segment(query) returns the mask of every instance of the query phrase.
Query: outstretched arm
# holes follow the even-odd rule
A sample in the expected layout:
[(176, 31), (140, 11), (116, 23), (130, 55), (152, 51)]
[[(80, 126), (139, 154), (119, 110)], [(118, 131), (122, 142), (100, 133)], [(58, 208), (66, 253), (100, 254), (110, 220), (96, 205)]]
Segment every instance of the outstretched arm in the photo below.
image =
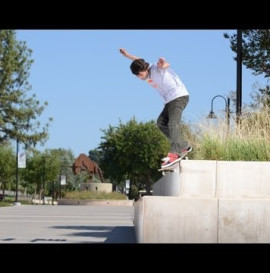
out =
[(135, 60), (140, 58), (138, 57), (130, 54), (123, 48), (121, 48), (120, 51), (121, 54), (126, 57), (132, 60)]
[(162, 57), (160, 57), (157, 63), (157, 66), (160, 68), (165, 69), (169, 67), (171, 65)]

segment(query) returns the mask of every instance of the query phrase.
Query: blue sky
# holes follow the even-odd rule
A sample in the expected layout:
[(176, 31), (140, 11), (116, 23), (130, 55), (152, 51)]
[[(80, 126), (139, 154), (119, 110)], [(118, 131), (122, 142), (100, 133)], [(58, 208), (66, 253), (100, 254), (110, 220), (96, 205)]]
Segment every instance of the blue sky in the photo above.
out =
[[(34, 62), (31, 68), (29, 81), (32, 86), (31, 93), (35, 93), (41, 102), (47, 101), (48, 105), (39, 120), (44, 123), (51, 116), (54, 120), (49, 129), (50, 136), (44, 147), (36, 147), (40, 150), (58, 148), (71, 149), (76, 157), (81, 153), (88, 154), (89, 150), (97, 148), (103, 135), (101, 129), (107, 129), (109, 125), (118, 126), (120, 119), (124, 124), (133, 117), (138, 121), (147, 122), (151, 120), (156, 120), (163, 107), (162, 99), (156, 90), (132, 74), (129, 67), (131, 61), (119, 54), (119, 48), (124, 48), (130, 53), (143, 58), (150, 63), (156, 62), (159, 57), (165, 57), (171, 66), (185, 84), (190, 94), (190, 101), (183, 114), (183, 118), (186, 122), (195, 123), (205, 118), (209, 114), (212, 98), (217, 95), (226, 96), (231, 91), (236, 89), (236, 63), (233, 59), (236, 54), (230, 50), (229, 40), (223, 37), (224, 31), (232, 35), (237, 30), (182, 30), (177, 30), (16, 30), (18, 40), (26, 41), (28, 48), (32, 49)], [(253, 84), (258, 81), (262, 86), (267, 82), (262, 76), (255, 76), (243, 66), (242, 81), (242, 104), (249, 103)], [(214, 108), (215, 112), (224, 110), (225, 104), (221, 97), (214, 100)]]

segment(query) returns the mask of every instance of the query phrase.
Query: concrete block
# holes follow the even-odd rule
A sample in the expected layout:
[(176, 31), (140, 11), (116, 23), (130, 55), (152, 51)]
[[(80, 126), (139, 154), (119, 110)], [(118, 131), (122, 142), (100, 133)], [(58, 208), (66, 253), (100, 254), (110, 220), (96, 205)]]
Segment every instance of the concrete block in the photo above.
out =
[(215, 197), (216, 193), (216, 161), (212, 160), (182, 160), (180, 166), (180, 196), (201, 197)]
[(218, 201), (214, 198), (201, 198), (179, 197), (144, 196), (141, 200), (135, 203), (135, 227), (136, 239), (138, 243), (217, 243), (217, 207)]
[(153, 195), (158, 196), (179, 196), (180, 192), (180, 174), (175, 172), (171, 172), (166, 174), (153, 185)]
[(208, 197), (215, 197), (216, 193), (216, 161), (196, 160), (182, 160), (180, 163), (180, 168), (175, 170), (175, 172), (168, 173), (165, 175), (153, 185), (153, 195), (158, 196), (171, 196)]
[(262, 162), (228, 161), (217, 161), (217, 196), (224, 198), (237, 198), (241, 197), (250, 198), (270, 198), (270, 162)]
[(75, 205), (98, 206), (133, 206), (134, 200), (121, 200), (103, 199), (99, 199), (101, 200), (95, 199), (97, 200), (91, 199), (67, 199), (63, 198), (58, 200), (58, 205)]
[(227, 199), (220, 198), (219, 200), (218, 239), (218, 243), (270, 243), (270, 199), (250, 199), (246, 198), (234, 199)]
[(143, 236), (144, 218), (144, 203), (143, 201), (145, 197), (142, 197), (142, 198), (135, 202), (134, 205), (134, 225), (136, 241), (138, 243), (142, 243), (143, 241)]
[(88, 182), (86, 183), (82, 183), (81, 186), (81, 190), (87, 190), (95, 192), (105, 192), (109, 193), (112, 192), (112, 183), (102, 183)]

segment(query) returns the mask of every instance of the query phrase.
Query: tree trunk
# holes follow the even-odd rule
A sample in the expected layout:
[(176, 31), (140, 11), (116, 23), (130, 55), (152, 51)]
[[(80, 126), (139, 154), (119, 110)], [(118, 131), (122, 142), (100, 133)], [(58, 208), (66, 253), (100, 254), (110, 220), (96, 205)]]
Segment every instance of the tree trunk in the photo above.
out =
[(149, 175), (147, 175), (146, 178), (146, 193), (147, 195), (151, 195), (151, 179)]

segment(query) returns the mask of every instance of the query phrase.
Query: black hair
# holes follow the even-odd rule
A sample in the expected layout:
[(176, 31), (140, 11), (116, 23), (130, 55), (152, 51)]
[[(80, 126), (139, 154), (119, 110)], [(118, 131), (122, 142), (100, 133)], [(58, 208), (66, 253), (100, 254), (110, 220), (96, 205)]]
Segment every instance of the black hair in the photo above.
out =
[(140, 72), (146, 71), (149, 67), (149, 63), (145, 62), (145, 60), (143, 59), (137, 59), (135, 60), (131, 63), (130, 68), (133, 74), (135, 75), (139, 75)]

